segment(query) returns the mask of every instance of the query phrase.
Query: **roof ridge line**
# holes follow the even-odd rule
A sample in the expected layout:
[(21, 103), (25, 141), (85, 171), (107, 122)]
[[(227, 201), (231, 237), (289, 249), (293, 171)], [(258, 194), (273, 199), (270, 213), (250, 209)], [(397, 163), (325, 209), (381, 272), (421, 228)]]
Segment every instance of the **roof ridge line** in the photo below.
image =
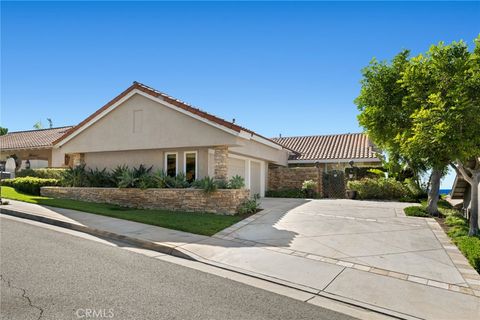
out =
[(42, 131), (53, 130), (57, 129), (70, 128), (74, 126), (72, 125), (68, 125), (66, 126), (65, 126), (49, 128), (36, 129), (24, 130), (8, 132), (7, 133), (6, 135), (16, 133), (32, 132), (35, 131)]
[(351, 133), (336, 133), (326, 134), (310, 135), (292, 136), (273, 137), (269, 138), (272, 139), (276, 139), (293, 138), (297, 138), (316, 137), (324, 137), (340, 135), (355, 135), (362, 134), (367, 135), (367, 133), (363, 132), (353, 132)]

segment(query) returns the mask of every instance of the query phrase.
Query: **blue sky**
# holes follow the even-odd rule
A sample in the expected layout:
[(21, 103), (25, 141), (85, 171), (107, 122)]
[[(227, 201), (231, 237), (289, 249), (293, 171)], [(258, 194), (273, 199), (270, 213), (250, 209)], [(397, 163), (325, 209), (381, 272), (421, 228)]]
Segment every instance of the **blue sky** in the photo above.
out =
[(404, 48), (411, 49), (413, 54), (426, 51), (431, 43), (464, 39), (471, 43), (480, 31), (480, 2), (282, 2), (278, 3), (268, 2), (175, 2), (1, 2), (1, 125), (12, 131), (30, 129), (38, 120), (47, 125), (46, 118), (52, 118), (55, 126), (76, 124), (121, 92), (135, 80), (144, 83), (226, 119), (235, 118), (238, 123), (267, 136), (324, 134), (362, 131), (356, 120), (357, 110), (353, 102), (359, 91), (360, 70), (374, 57), (381, 60), (390, 58)]

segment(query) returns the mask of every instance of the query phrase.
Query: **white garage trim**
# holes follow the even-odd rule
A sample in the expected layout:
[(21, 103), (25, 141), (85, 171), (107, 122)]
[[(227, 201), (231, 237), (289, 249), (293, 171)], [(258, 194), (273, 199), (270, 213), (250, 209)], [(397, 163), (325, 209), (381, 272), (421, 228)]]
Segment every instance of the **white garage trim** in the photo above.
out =
[(263, 198), (265, 195), (265, 167), (266, 169), (265, 162), (263, 161), (259, 164), (261, 164), (260, 179), (261, 179), (260, 184), (260, 194)]
[(247, 189), (251, 189), (251, 163), (254, 162), (259, 164), (260, 166), (260, 196), (263, 197), (265, 196), (265, 180), (266, 174), (265, 172), (266, 168), (265, 161), (259, 160), (258, 160), (235, 154), (229, 154), (228, 157), (246, 161), (245, 162), (245, 186)]

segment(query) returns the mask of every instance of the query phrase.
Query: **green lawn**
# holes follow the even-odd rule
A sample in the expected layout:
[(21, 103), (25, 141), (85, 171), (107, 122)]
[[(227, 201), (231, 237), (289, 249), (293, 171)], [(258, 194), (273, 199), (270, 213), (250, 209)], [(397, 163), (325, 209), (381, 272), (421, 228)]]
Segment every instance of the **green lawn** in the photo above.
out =
[(153, 210), (133, 209), (112, 205), (87, 202), (72, 200), (51, 198), (47, 197), (30, 195), (21, 193), (10, 187), (1, 187), (1, 196), (4, 198), (55, 207), (78, 210), (90, 213), (133, 221), (181, 231), (210, 236), (242, 220), (246, 216), (234, 216), (218, 215), (207, 213), (194, 213), (163, 210)]

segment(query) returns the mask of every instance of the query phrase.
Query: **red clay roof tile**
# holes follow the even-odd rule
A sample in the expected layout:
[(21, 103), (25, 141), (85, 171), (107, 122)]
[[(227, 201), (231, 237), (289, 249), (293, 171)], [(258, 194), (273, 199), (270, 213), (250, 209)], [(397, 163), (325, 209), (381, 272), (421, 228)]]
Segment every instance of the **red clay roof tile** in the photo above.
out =
[(48, 129), (30, 130), (26, 131), (10, 132), (6, 135), (0, 136), (0, 150), (13, 150), (33, 148), (47, 148), (52, 147), (54, 141), (63, 135), (72, 127), (70, 125), (65, 127), (61, 127)]
[(288, 137), (272, 138), (272, 140), (288, 148), (299, 153), (290, 157), (290, 160), (306, 160), (317, 161), (322, 160), (355, 159), (378, 160), (375, 147), (368, 137), (368, 136), (362, 133), (347, 134), (322, 135), (312, 136)]

